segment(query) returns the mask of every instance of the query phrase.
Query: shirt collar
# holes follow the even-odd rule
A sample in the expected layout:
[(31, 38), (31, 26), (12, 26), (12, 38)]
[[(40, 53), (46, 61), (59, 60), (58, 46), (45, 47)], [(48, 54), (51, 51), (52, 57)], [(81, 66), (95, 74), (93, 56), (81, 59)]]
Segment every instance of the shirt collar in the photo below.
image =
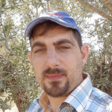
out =
[(86, 106), (88, 102), (89, 97), (92, 91), (92, 87), (93, 88), (89, 74), (85, 73), (83, 73), (83, 76), (87, 76), (86, 77), (80, 85), (68, 96), (64, 102), (65, 102), (73, 106), (77, 111), (77, 112), (81, 112), (83, 109), (84, 111), (84, 109)]
[[(64, 102), (69, 104), (73, 106), (77, 111), (77, 112), (81, 112), (86, 106), (88, 102), (89, 97), (91, 93), (93, 87), (91, 81), (89, 74), (85, 73), (83, 73), (83, 76), (86, 77), (80, 85), (75, 89), (73, 91), (66, 99)], [(44, 96), (43, 93), (45, 92), (40, 93), (42, 94), (36, 99), (42, 99), (40, 100), (44, 99), (44, 102), (46, 102), (48, 101), (45, 101), (44, 97), (42, 96)]]

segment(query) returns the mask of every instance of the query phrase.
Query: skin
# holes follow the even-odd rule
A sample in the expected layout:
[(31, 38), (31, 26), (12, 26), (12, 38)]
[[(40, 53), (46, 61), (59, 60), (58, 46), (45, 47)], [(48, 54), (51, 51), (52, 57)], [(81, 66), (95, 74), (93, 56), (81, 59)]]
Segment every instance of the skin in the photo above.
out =
[[(32, 49), (30, 53), (28, 53), (28, 56), (30, 60), (34, 70), (35, 76), (42, 89), (44, 89), (47, 95), (53, 111), (54, 112), (58, 109), (59, 106), (67, 97), (83, 80), (82, 72), (84, 64), (85, 64), (87, 59), (88, 53), (88, 47), (87, 45), (83, 45), (80, 50), (77, 42), (74, 37), (72, 30), (69, 30), (64, 27), (60, 26), (58, 26), (50, 30), (44, 34), (40, 36), (37, 34), (33, 37), (35, 38), (31, 38), (31, 49)], [(61, 72), (54, 71), (55, 69), (59, 69)], [(47, 72), (45, 71), (49, 69), (51, 70)], [(41, 27), (39, 31), (38, 29), (38, 32), (41, 31)]]

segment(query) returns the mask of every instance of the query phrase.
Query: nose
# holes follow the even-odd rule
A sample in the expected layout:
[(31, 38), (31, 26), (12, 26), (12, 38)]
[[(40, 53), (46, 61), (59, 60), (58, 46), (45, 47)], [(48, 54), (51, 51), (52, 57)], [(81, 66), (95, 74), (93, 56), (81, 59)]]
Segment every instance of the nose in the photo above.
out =
[(59, 66), (60, 64), (59, 56), (58, 55), (55, 49), (50, 49), (49, 51), (48, 49), (47, 56), (47, 62), (46, 62), (48, 67), (53, 68), (55, 68)]

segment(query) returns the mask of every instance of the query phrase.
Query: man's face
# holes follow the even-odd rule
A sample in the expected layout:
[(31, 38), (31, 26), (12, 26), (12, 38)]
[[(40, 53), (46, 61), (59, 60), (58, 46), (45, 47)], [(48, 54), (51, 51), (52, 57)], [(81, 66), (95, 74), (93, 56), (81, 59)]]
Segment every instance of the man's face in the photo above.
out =
[[(82, 74), (83, 65), (85, 64), (87, 57), (88, 52), (88, 48), (87, 46), (83, 46), (81, 50), (78, 45), (78, 44), (73, 35), (73, 34), (72, 30), (69, 30), (63, 27), (59, 26), (50, 30), (44, 34), (40, 36), (35, 36), (35, 37), (31, 39), (31, 47), (32, 51), (28, 55), (34, 70), (35, 75), (38, 82), (44, 91), (49, 95), (55, 97), (63, 96), (68, 94), (74, 89), (81, 83), (83, 79)], [(39, 32), (41, 29), (38, 31)]]

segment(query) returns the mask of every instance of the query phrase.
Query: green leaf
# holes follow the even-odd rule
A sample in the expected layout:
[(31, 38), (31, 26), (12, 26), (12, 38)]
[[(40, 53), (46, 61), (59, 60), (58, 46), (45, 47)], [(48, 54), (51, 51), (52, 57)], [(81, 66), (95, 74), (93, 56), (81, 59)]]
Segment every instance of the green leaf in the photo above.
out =
[(6, 1), (5, 0), (1, 0), (2, 9), (6, 4)]
[(5, 38), (7, 38), (8, 39), (10, 31), (10, 27), (11, 29), (12, 24), (8, 24), (10, 25), (5, 25), (3, 29), (3, 31)]

